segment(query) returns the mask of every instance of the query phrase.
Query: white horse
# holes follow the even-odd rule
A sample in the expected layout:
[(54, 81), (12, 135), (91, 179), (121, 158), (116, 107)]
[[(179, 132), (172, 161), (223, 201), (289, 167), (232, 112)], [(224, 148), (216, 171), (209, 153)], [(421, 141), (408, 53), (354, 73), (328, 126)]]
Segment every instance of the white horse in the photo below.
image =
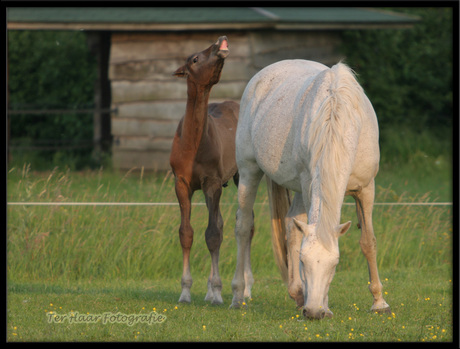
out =
[[(268, 66), (255, 75), (248, 84), (242, 97), (236, 139), (236, 159), (239, 171), (238, 207), (235, 231), (237, 242), (237, 262), (235, 275), (232, 284), (233, 296), (232, 307), (239, 308), (245, 297), (250, 297), (253, 280), (250, 264), (251, 229), (253, 225), (252, 210), (258, 186), (263, 174), (267, 176), (272, 218), (272, 238), (274, 250), (284, 281), (288, 283), (289, 294), (303, 310), (304, 317), (319, 319), (332, 316), (328, 303), (328, 290), (339, 260), (338, 238), (349, 229), (351, 222), (340, 224), (341, 208), (345, 194), (355, 198), (361, 234), (360, 246), (368, 262), (370, 281), (369, 288), (374, 298), (371, 310), (386, 313), (391, 309), (382, 297), (382, 285), (379, 278), (376, 260), (376, 243), (372, 223), (372, 213), (374, 198), (374, 180), (379, 168), (378, 124), (372, 105), (349, 67), (341, 63), (329, 68), (319, 63), (305, 60), (286, 60)], [(291, 205), (288, 189), (296, 193)]]

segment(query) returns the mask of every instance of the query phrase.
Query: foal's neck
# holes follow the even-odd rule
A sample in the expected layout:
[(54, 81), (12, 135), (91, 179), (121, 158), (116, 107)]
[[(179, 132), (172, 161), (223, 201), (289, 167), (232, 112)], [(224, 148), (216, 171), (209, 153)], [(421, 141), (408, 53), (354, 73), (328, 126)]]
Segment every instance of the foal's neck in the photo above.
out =
[(209, 96), (211, 88), (198, 85), (192, 82), (187, 81), (188, 88), (187, 93), (188, 95), (185, 115), (182, 128), (182, 141), (185, 147), (188, 149), (196, 151), (207, 133), (208, 105)]

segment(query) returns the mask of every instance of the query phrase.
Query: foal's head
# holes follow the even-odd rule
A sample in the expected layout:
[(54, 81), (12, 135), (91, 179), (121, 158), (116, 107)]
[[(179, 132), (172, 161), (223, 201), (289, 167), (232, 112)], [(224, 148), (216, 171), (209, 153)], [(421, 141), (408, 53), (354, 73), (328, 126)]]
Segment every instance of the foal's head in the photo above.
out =
[(198, 85), (210, 87), (219, 81), (225, 58), (229, 55), (228, 40), (226, 36), (222, 36), (212, 45), (203, 51), (193, 54), (187, 58), (185, 65), (177, 69), (173, 75), (180, 77), (185, 77), (190, 81)]

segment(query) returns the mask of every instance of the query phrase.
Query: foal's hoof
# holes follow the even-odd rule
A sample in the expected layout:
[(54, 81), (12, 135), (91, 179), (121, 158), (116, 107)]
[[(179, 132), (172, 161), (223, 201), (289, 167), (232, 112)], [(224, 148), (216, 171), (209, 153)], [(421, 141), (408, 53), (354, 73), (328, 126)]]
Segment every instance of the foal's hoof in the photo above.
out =
[(191, 303), (191, 298), (190, 294), (186, 294), (182, 293), (180, 297), (178, 302), (181, 303)]

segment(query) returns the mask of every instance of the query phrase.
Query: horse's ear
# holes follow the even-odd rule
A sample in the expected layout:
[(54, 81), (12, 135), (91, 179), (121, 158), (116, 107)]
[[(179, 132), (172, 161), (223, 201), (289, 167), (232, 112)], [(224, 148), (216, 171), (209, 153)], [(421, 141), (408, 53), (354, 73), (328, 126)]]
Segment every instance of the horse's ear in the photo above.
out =
[(293, 221), (297, 228), (303, 233), (305, 237), (309, 235), (310, 229), (313, 229), (313, 225), (310, 225), (302, 221), (295, 218), (293, 218)]
[(349, 229), (351, 225), (351, 221), (348, 221), (348, 222), (338, 225), (336, 228), (337, 237), (343, 236), (348, 230)]
[(188, 76), (187, 71), (185, 66), (186, 65), (182, 66), (176, 70), (173, 74), (173, 76), (184, 78)]

